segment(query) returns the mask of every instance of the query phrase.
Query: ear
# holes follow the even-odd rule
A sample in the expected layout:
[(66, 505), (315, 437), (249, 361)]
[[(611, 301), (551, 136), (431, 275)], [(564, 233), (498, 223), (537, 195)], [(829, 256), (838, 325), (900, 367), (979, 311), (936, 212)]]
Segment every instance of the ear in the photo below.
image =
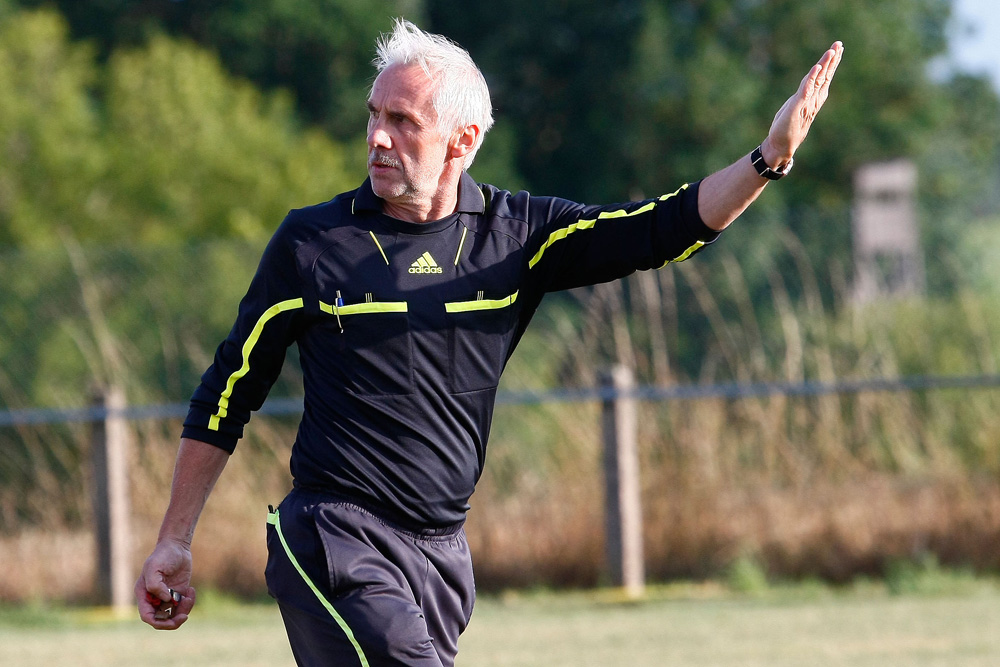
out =
[(449, 158), (463, 158), (469, 154), (476, 146), (481, 134), (479, 126), (475, 125), (469, 125), (456, 131), (449, 145)]

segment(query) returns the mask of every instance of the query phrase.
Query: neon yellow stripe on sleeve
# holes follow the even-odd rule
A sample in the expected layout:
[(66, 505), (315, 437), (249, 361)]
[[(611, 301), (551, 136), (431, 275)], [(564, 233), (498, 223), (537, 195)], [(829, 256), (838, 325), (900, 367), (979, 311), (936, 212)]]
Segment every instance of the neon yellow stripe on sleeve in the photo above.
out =
[(687, 188), (687, 183), (674, 192), (660, 197), (654, 202), (650, 202), (632, 211), (622, 209), (602, 212), (595, 219), (587, 220), (580, 220), (566, 227), (553, 231), (545, 242), (529, 262), (529, 269), (533, 268), (542, 258), (546, 250), (555, 243), (578, 231), (593, 228), (599, 220), (603, 220), (629, 217), (645, 213), (653, 209), (658, 202), (662, 202), (674, 197)]
[(208, 426), (209, 430), (218, 431), (221, 419), (227, 416), (229, 398), (231, 397), (236, 382), (247, 374), (250, 368), (249, 358), (262, 333), (265, 326), (272, 318), (283, 312), (302, 308), (304, 304), (302, 297), (278, 303), (266, 310), (258, 320), (242, 348), (243, 365), (229, 377), (225, 390), (221, 394), (216, 414), (210, 417)]
[(661, 269), (665, 267), (669, 264), (683, 261), (687, 259), (695, 252), (705, 245), (705, 241), (697, 241), (690, 247), (675, 259), (668, 260), (660, 267)]
[(596, 219), (592, 220), (581, 220), (566, 227), (552, 232), (547, 240), (529, 262), (529, 269), (533, 268), (541, 259), (548, 247), (572, 234), (579, 230), (592, 228), (596, 223)]

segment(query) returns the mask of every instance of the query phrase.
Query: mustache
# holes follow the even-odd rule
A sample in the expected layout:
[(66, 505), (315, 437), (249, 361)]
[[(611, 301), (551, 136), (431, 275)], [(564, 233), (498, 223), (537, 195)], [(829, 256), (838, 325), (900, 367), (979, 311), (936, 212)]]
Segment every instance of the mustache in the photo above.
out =
[(375, 165), (394, 168), (397, 168), (401, 166), (400, 161), (384, 153), (377, 151), (372, 151), (369, 153), (368, 164), (369, 167)]

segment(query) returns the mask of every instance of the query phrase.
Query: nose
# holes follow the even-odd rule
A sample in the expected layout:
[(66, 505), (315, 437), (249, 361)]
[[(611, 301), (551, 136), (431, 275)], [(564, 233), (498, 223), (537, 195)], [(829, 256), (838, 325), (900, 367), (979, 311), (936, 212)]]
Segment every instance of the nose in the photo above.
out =
[(372, 119), (369, 123), (367, 138), (367, 144), (371, 148), (391, 149), (391, 139), (389, 135), (378, 120)]

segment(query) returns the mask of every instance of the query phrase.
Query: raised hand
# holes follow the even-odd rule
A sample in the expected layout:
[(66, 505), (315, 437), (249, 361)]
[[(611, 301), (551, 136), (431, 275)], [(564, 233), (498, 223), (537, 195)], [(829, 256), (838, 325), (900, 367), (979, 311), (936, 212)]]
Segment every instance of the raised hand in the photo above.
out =
[(768, 136), (762, 144), (762, 152), (766, 163), (772, 167), (787, 164), (806, 137), (813, 122), (828, 97), (830, 86), (845, 49), (839, 40), (830, 47), (802, 80), (798, 89), (784, 104), (775, 115)]

